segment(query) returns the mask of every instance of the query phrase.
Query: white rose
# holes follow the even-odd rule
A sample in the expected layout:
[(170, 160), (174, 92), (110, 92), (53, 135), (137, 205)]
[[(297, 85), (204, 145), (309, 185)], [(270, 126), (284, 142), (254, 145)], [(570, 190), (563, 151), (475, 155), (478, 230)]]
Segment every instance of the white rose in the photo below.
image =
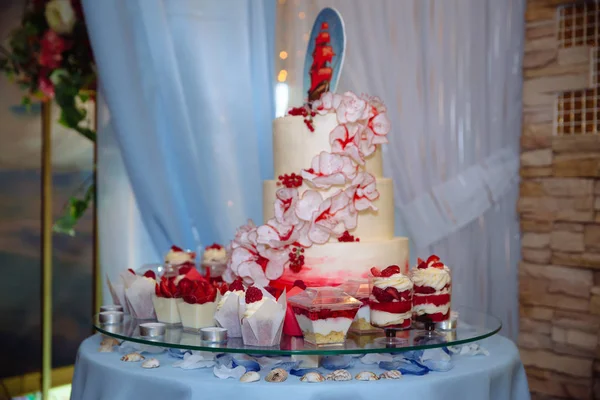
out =
[(72, 31), (76, 21), (76, 16), (71, 4), (70, 0), (52, 0), (47, 3), (45, 10), (45, 16), (48, 24), (52, 30), (59, 34), (70, 34)]

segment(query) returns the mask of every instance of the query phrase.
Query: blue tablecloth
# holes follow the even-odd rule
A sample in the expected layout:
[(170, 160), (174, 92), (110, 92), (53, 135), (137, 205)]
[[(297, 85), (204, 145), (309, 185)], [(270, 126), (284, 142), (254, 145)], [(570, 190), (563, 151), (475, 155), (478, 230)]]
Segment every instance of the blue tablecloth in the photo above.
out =
[[(530, 398), (525, 373), (516, 347), (510, 340), (497, 335), (479, 343), (489, 351), (490, 356), (455, 356), (455, 367), (447, 372), (431, 372), (424, 376), (405, 376), (399, 380), (359, 381), (336, 382), (328, 381), (316, 384), (301, 383), (298, 377), (291, 376), (284, 383), (271, 383), (264, 381), (243, 384), (233, 379), (222, 380), (215, 377), (211, 368), (186, 370), (170, 366), (177, 360), (164, 353), (157, 356), (162, 365), (155, 369), (144, 369), (137, 363), (121, 362), (119, 352), (105, 353), (98, 352), (101, 335), (96, 335), (84, 340), (79, 349), (72, 386), (72, 400), (104, 399), (109, 400), (138, 400), (230, 399), (251, 400), (258, 399), (305, 400), (320, 399), (327, 400), (342, 399), (347, 400), (372, 399), (416, 399), (423, 400), (446, 399), (469, 400), (526, 400)], [(354, 374), (363, 369), (379, 373), (383, 371), (372, 365), (361, 365), (350, 370)]]

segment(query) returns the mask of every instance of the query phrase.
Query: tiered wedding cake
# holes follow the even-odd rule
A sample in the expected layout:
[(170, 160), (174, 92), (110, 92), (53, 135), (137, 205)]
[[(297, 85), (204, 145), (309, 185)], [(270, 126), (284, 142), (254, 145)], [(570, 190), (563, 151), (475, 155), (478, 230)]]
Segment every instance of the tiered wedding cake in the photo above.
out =
[(307, 286), (337, 285), (352, 279), (366, 278), (372, 266), (399, 265), (405, 273), (408, 269), (409, 247), (407, 238), (394, 236), (394, 212), (392, 179), (383, 177), (380, 145), (387, 142), (386, 136), (390, 129), (385, 107), (378, 98), (356, 95), (350, 92), (340, 95), (327, 92), (310, 105), (290, 110), (288, 115), (273, 122), (273, 145), (275, 180), (265, 181), (263, 186), (264, 224), (257, 227), (251, 222), (239, 228), (235, 238), (231, 243), (231, 253), (224, 279), (230, 281), (238, 275), (248, 284), (283, 286), (289, 287), (297, 280), (303, 280)]

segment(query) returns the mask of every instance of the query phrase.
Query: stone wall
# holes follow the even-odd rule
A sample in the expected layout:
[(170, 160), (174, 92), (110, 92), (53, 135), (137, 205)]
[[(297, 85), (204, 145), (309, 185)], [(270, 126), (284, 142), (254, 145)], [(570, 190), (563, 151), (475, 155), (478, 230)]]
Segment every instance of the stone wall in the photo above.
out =
[[(598, 65), (594, 59), (598, 33), (576, 46), (560, 44), (560, 13), (557, 8), (574, 2), (550, 0), (529, 0), (527, 4), (524, 63), (522, 152), (521, 157), (521, 189), (518, 207), (521, 221), (522, 241), (522, 259), (519, 270), (520, 280), (520, 327), (519, 344), (522, 360), (525, 365), (533, 399), (571, 398), (576, 399), (600, 399), (600, 131), (600, 113), (594, 110), (600, 107), (594, 100), (600, 93), (595, 87), (594, 73)], [(557, 130), (556, 125), (565, 123), (559, 112), (558, 98), (567, 92), (567, 96), (580, 94), (571, 103), (569, 126), (564, 130)], [(598, 23), (598, 3), (588, 2), (586, 17), (593, 12)], [(578, 30), (568, 35), (582, 33)]]

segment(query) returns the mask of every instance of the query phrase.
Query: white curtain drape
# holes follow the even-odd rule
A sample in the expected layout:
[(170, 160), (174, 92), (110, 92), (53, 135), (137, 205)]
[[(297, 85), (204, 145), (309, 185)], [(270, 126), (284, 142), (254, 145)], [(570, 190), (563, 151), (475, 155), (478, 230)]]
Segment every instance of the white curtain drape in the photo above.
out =
[(319, 0), (308, 2), (283, 0), (278, 8), (276, 52), (284, 51), (292, 57), (279, 57), (276, 70), (286, 70), (291, 104), (302, 103), (302, 66), (312, 22), (323, 7), (334, 7), (340, 12), (345, 22), (347, 37), (346, 57), (338, 92), (349, 90), (380, 96), (386, 104), (393, 124), (388, 145), (383, 148), (386, 174), (394, 179), (398, 234), (410, 236), (412, 259), (436, 253), (453, 269), (453, 303), (481, 309), (500, 317), (504, 324), (504, 334), (516, 339), (518, 319), (517, 265), (520, 255), (519, 232), (516, 204), (518, 189), (518, 156), (521, 116), (521, 66), (523, 47), (524, 0)]
[[(85, 0), (84, 7), (104, 98), (108, 107), (99, 129), (99, 147), (101, 259), (102, 268), (110, 274), (131, 267), (139, 267), (139, 262), (155, 262), (173, 244), (199, 251), (213, 242), (225, 243), (233, 236), (235, 229), (250, 217), (261, 221), (262, 180), (272, 175), (271, 152), (271, 122), (274, 116), (273, 89), (273, 63), (275, 0)], [(137, 212), (140, 216), (151, 243), (144, 238)], [(142, 255), (139, 250), (152, 246)], [(123, 177), (123, 166), (128, 176)]]

